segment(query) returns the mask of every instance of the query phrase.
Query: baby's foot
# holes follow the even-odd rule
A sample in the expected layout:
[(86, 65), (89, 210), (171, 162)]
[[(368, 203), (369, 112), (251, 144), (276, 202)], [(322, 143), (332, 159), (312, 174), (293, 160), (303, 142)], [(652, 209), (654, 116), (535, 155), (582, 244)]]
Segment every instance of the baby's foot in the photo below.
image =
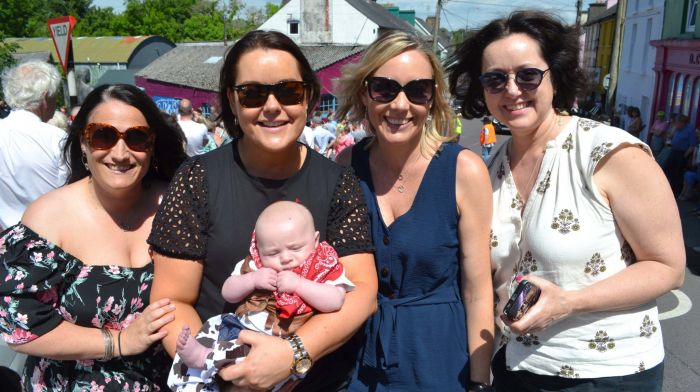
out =
[(207, 356), (212, 350), (204, 346), (198, 342), (191, 335), (189, 327), (184, 325), (176, 343), (177, 352), (182, 360), (188, 367), (195, 368), (204, 368), (205, 360)]

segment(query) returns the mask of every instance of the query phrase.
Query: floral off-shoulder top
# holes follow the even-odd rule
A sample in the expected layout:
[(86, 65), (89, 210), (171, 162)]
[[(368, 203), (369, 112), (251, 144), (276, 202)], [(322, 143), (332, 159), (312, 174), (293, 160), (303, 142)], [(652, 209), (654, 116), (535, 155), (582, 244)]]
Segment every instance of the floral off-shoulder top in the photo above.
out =
[[(153, 262), (139, 269), (112, 265), (87, 265), (43, 238), (22, 223), (9, 228), (0, 234), (0, 332), (7, 343), (18, 344), (29, 342), (50, 331), (64, 321), (86, 327), (124, 329), (138, 316), (148, 304), (153, 271)], [(171, 361), (161, 345), (157, 343), (142, 354), (105, 361), (93, 360), (58, 360), (29, 356), (22, 377), (23, 389), (30, 391), (168, 391), (166, 380)]]

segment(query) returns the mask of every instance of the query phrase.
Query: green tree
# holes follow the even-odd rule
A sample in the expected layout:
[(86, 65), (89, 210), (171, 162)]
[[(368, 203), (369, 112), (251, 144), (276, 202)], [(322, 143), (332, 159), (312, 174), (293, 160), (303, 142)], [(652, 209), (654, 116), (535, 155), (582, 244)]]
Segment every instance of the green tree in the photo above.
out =
[(282, 5), (280, 4), (276, 4), (268, 2), (269, 3), (266, 3), (264, 7), (265, 9), (266, 19), (268, 19), (281, 9)]
[[(12, 55), (18, 47), (17, 43), (11, 42), (6, 42), (2, 31), (0, 31), (0, 74), (6, 68), (14, 65), (15, 61)], [(2, 85), (0, 81), (0, 98), (4, 98), (2, 89)]]

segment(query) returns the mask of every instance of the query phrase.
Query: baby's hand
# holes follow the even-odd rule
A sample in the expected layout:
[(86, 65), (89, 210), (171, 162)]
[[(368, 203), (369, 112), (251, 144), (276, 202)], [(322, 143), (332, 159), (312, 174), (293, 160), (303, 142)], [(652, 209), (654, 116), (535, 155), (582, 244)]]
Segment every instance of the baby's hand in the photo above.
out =
[(278, 272), (276, 285), (279, 292), (292, 293), (296, 293), (299, 284), (301, 279), (297, 273), (288, 270)]
[(279, 274), (274, 270), (267, 267), (263, 267), (254, 272), (254, 284), (256, 289), (263, 289), (273, 291), (276, 289), (277, 275)]

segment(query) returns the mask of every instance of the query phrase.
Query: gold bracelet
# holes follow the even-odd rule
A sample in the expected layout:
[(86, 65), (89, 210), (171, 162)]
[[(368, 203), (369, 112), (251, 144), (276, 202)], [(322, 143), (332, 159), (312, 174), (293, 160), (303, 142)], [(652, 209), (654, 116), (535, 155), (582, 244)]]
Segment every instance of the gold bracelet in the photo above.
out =
[(101, 361), (107, 361), (112, 359), (114, 350), (113, 339), (112, 335), (107, 328), (102, 328), (101, 330), (103, 337), (105, 349), (104, 356), (98, 359)]

